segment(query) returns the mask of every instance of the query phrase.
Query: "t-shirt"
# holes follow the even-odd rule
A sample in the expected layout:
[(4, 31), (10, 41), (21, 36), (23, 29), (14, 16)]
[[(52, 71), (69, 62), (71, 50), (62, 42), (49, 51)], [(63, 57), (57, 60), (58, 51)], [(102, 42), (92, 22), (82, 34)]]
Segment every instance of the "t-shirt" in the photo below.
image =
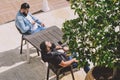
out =
[[(55, 44), (52, 44), (51, 51), (50, 53), (45, 53), (41, 51), (43, 61), (46, 62), (50, 63), (56, 66), (60, 66), (59, 65), (63, 59), (59, 56), (59, 53), (61, 52), (57, 52), (56, 48), (55, 50), (56, 46)], [(65, 54), (63, 53), (62, 53), (63, 55)]]
[(59, 66), (60, 62), (61, 64), (62, 59), (57, 55), (53, 55), (50, 53), (49, 53), (42, 55), (43, 62), (44, 61), (50, 63), (56, 66)]
[(66, 61), (68, 60), (68, 58), (64, 52), (59, 52), (61, 51), (56, 50), (56, 46), (53, 42), (52, 45), (50, 49), (51, 49), (51, 52), (47, 53), (45, 52), (47, 51), (42, 51), (41, 49), (42, 59), (45, 63), (46, 62), (50, 63), (56, 66), (56, 67), (60, 67), (60, 65), (59, 65), (63, 59), (63, 61)]
[[(30, 23), (34, 22), (34, 21), (30, 15), (28, 15), (27, 14), (26, 19), (30, 21)], [(33, 31), (37, 29), (38, 28), (38, 24), (36, 23), (35, 23), (32, 28)]]

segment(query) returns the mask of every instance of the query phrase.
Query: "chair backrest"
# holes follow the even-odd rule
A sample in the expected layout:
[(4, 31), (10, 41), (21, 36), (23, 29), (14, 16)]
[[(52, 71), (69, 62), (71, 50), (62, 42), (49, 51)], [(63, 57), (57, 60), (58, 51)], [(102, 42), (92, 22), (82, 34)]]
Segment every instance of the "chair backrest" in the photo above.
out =
[(50, 63), (48, 63), (49, 70), (50, 68), (56, 75), (59, 71), (59, 74), (66, 72), (71, 70), (72, 66), (73, 65), (71, 65), (67, 67), (57, 67), (54, 65)]
[(59, 41), (63, 40), (62, 39), (63, 33), (57, 26), (52, 26), (44, 30), (38, 32), (31, 35), (25, 35), (23, 38), (30, 43), (36, 48), (39, 50), (40, 50), (40, 43), (42, 43), (44, 41), (49, 41), (56, 44), (57, 45)]
[(21, 35), (23, 34), (19, 28), (15, 25), (17, 29)]

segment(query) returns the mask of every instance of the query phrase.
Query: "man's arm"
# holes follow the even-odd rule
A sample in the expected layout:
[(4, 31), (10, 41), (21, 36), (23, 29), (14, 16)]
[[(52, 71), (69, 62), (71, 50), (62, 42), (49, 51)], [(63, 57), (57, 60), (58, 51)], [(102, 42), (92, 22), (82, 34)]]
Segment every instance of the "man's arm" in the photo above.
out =
[(38, 18), (34, 17), (31, 13), (28, 13), (36, 23), (41, 24), (41, 22)]
[(35, 17), (30, 13), (29, 14), (35, 22), (39, 24), (43, 27), (45, 26), (39, 19)]
[(78, 60), (77, 60), (74, 58), (68, 61), (63, 61), (63, 59), (59, 65), (63, 67), (66, 67), (70, 65), (74, 62), (78, 62)]
[(57, 48), (55, 49), (59, 50), (63, 50), (65, 52), (69, 51), (69, 47), (65, 46), (63, 47), (59, 45), (55, 47)]
[(22, 33), (24, 33), (31, 29), (31, 27), (29, 26), (25, 26), (24, 22), (21, 16), (19, 16), (15, 19), (17, 19), (16, 22), (16, 26), (20, 29)]

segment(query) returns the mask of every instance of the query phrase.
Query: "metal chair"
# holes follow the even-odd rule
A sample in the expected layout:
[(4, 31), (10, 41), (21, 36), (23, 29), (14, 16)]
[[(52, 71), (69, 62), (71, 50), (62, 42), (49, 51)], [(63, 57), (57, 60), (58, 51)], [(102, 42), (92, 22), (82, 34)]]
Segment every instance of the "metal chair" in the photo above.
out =
[(50, 68), (56, 75), (56, 80), (59, 80), (59, 76), (60, 74), (64, 74), (66, 72), (70, 71), (72, 76), (72, 79), (75, 80), (74, 75), (72, 69), (73, 69), (72, 66), (73, 65), (71, 65), (67, 67), (58, 67), (58, 68), (53, 65), (54, 64), (48, 63), (47, 74), (47, 80), (49, 80), (49, 76)]
[[(22, 54), (23, 46), (23, 42), (24, 40), (26, 45), (26, 39), (25, 41), (24, 36), (28, 35), (29, 34), (22, 33), (18, 27), (16, 26), (17, 29), (22, 36), (21, 39), (20, 52), (20, 54)], [(38, 56), (40, 55), (38, 54), (40, 54), (38, 49), (36, 48)]]

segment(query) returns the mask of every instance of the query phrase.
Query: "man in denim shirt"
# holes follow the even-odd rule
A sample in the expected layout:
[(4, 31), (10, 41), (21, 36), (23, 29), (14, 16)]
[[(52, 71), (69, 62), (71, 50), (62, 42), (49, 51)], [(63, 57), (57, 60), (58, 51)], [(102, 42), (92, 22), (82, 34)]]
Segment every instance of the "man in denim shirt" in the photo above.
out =
[(28, 3), (23, 3), (21, 6), (21, 7), (16, 16), (15, 23), (16, 27), (24, 34), (32, 34), (40, 31), (45, 29), (44, 26), (44, 24), (34, 17), (29, 11), (30, 6), (29, 5)]

